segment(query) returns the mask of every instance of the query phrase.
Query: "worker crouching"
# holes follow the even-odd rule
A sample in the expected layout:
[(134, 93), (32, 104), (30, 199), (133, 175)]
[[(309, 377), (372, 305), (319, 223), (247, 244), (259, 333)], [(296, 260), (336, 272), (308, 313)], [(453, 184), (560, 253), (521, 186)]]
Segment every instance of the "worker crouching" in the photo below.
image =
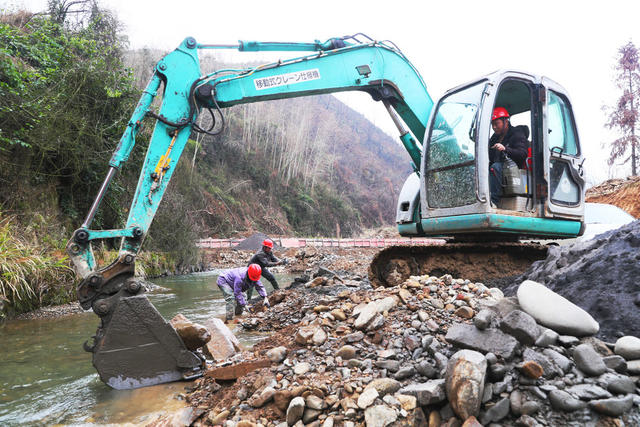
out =
[(226, 270), (218, 277), (217, 284), (224, 296), (226, 304), (226, 321), (233, 319), (234, 315), (241, 315), (246, 307), (249, 312), (250, 311), (245, 298), (244, 293), (255, 288), (260, 296), (264, 298), (263, 303), (266, 307), (270, 307), (265, 289), (259, 279), (262, 273), (261, 267), (257, 264), (251, 264), (247, 267), (243, 267), (234, 269)]

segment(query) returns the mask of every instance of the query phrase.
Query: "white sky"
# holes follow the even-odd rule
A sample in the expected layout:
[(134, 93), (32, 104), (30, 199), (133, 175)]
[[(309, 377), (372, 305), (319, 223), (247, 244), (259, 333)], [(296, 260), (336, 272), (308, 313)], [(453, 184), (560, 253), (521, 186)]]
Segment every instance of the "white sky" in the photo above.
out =
[[(588, 182), (597, 183), (611, 176), (630, 175), (630, 166), (610, 170), (606, 163), (609, 150), (601, 148), (601, 143), (615, 138), (604, 126), (603, 105), (612, 105), (620, 94), (613, 82), (617, 49), (630, 40), (640, 45), (640, 2), (615, 0), (600, 2), (553, 0), (494, 2), (468, 1), (341, 1), (327, 0), (314, 2), (270, 0), (221, 1), (217, 0), (184, 0), (180, 1), (154, 0), (103, 0), (101, 4), (113, 10), (124, 24), (132, 48), (149, 47), (172, 50), (188, 35), (203, 43), (235, 43), (240, 40), (311, 42), (361, 32), (379, 40), (388, 39), (397, 44), (421, 73), (434, 101), (448, 89), (500, 68), (521, 70), (548, 76), (563, 85), (571, 95), (586, 163)], [(365, 115), (390, 134), (398, 135), (382, 104), (371, 102), (365, 94), (343, 94), (340, 98)], [(1, 6), (26, 5), (31, 11), (44, 10), (47, 0), (0, 0)], [(240, 61), (255, 60), (257, 54), (237, 53), (224, 59)], [(283, 59), (298, 53), (278, 53)]]

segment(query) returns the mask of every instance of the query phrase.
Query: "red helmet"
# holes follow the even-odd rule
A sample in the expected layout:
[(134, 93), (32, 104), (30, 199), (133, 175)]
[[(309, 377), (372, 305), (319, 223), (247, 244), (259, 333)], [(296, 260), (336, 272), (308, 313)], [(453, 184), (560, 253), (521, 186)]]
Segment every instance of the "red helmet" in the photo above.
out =
[(501, 107), (495, 107), (493, 111), (491, 119), (491, 121), (495, 120), (499, 118), (509, 118), (509, 114), (507, 110), (505, 108)]
[(269, 239), (265, 239), (262, 244), (265, 247), (273, 248), (273, 241)]
[(250, 264), (248, 268), (248, 276), (251, 281), (255, 281), (259, 280), (262, 272), (262, 268), (257, 264)]

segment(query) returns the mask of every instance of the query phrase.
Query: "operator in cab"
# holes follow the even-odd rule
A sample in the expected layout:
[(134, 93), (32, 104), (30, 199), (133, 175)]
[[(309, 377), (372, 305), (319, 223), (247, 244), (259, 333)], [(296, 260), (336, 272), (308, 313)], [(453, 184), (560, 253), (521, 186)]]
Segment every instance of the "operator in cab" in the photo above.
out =
[(259, 279), (263, 269), (257, 264), (250, 264), (249, 266), (226, 270), (218, 277), (217, 284), (224, 296), (226, 304), (226, 321), (233, 320), (234, 315), (241, 315), (245, 308), (250, 311), (247, 305), (248, 298), (246, 300), (243, 292), (251, 290), (255, 287), (259, 295), (263, 297), (263, 304), (268, 308), (270, 306), (265, 289)]
[(528, 141), (524, 131), (518, 127), (513, 127), (510, 122), (508, 111), (502, 107), (496, 107), (493, 111), (491, 121), (491, 125), (494, 132), (489, 141), (489, 162), (490, 166), (489, 181), (491, 200), (492, 207), (496, 207), (503, 193), (503, 164), (507, 157), (511, 158), (517, 165), (519, 169), (524, 169), (528, 150)]
[[(284, 260), (277, 259), (273, 253), (274, 242), (270, 239), (265, 239), (262, 243), (262, 248), (252, 256), (248, 264), (256, 264), (260, 266), (262, 270), (261, 276), (269, 281), (275, 290), (281, 289), (275, 277), (268, 269), (268, 267), (284, 264)], [(250, 300), (252, 295), (252, 288), (247, 293), (248, 300)]]

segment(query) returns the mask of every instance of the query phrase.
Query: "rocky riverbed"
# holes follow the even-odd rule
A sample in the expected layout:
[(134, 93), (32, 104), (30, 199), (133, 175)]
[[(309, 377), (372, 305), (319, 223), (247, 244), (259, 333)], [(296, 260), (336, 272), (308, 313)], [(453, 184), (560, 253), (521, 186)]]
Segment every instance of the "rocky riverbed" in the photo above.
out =
[(415, 276), (396, 287), (372, 289), (362, 276), (336, 276), (324, 269), (318, 277), (298, 280), (291, 287), (271, 295), (272, 308), (241, 319), (244, 328), (270, 333), (251, 350), (226, 356), (228, 366), (218, 362), (185, 398), (194, 408), (188, 421), (195, 425), (254, 426), (369, 426), (590, 425), (640, 425), (640, 339), (629, 335), (609, 344), (594, 338), (600, 326), (588, 313), (536, 282), (524, 281), (514, 297), (504, 297), (500, 290), (460, 278)]

